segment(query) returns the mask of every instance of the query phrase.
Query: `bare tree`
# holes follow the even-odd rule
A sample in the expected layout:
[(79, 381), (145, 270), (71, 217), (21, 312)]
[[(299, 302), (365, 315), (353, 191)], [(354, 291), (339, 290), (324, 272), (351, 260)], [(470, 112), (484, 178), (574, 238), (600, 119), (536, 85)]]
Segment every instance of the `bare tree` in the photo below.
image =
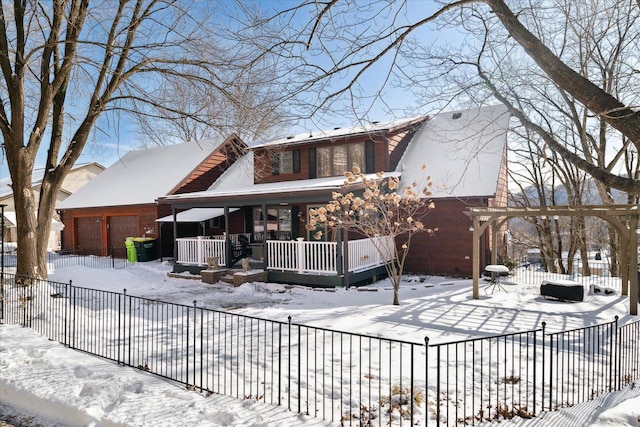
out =
[[(242, 58), (214, 31), (222, 26), (215, 22), (216, 3), (169, 0), (127, 0), (91, 3), (87, 0), (55, 0), (50, 3), (31, 1), (4, 3), (0, 7), (0, 125), (13, 189), (17, 218), (18, 256), (17, 273), (46, 278), (46, 244), (57, 193), (64, 179), (95, 131), (111, 132), (107, 125), (121, 116), (142, 114), (158, 118), (189, 118), (202, 122), (197, 105), (180, 104), (160, 88), (191, 85), (204, 93), (230, 99), (237, 95), (235, 82), (245, 69)], [(41, 149), (48, 151), (38, 206), (30, 184), (36, 156)]]
[[(283, 33), (268, 43), (266, 51), (299, 64), (294, 74), (299, 84), (292, 89), (292, 94), (305, 93), (311, 88), (316, 88), (307, 113), (311, 114), (338, 104), (339, 108), (366, 111), (363, 105), (375, 101), (384, 103), (385, 89), (392, 85), (403, 85), (426, 95), (439, 91), (438, 104), (443, 105), (456, 97), (465, 98), (470, 102), (486, 102), (491, 95), (505, 104), (522, 124), (540, 136), (541, 143), (608, 187), (634, 194), (640, 194), (640, 181), (631, 176), (625, 176), (585, 157), (583, 152), (574, 150), (553, 134), (546, 125), (544, 111), (523, 111), (505, 93), (511, 82), (509, 74), (499, 74), (507, 67), (487, 69), (489, 58), (494, 63), (505, 61), (519, 71), (518, 62), (525, 58), (535, 65), (527, 74), (529, 85), (509, 88), (526, 92), (542, 80), (549, 82), (595, 117), (617, 131), (637, 152), (640, 147), (640, 114), (637, 110), (637, 70), (633, 61), (618, 61), (613, 71), (627, 81), (626, 89), (603, 86), (593, 73), (584, 73), (574, 54), (581, 53), (579, 47), (555, 43), (568, 20), (587, 28), (593, 17), (604, 13), (613, 18), (617, 16), (626, 24), (606, 26), (603, 19), (592, 35), (594, 43), (604, 53), (614, 51), (618, 58), (630, 57), (638, 38), (636, 19), (639, 10), (637, 2), (630, 0), (578, 2), (554, 3), (524, 1), (507, 4), (502, 0), (472, 0), (442, 1), (422, 7), (408, 1), (363, 3), (352, 0), (335, 0), (324, 2), (305, 2), (274, 15), (271, 22), (292, 20), (307, 12), (311, 17), (298, 31)], [(453, 40), (443, 48), (432, 40), (435, 32), (425, 34), (423, 30), (428, 27), (442, 32), (458, 30), (464, 38), (455, 50)], [(442, 75), (458, 79), (459, 86), (434, 84)], [(488, 52), (487, 45), (495, 47), (502, 41), (503, 49), (490, 50), (493, 57), (483, 56), (479, 63), (478, 50)], [(608, 44), (612, 38), (625, 39), (616, 47)], [(481, 65), (475, 71), (468, 68), (473, 64)], [(465, 70), (453, 76), (452, 69)], [(483, 32), (491, 37), (476, 37)], [(371, 81), (378, 85), (371, 91)]]
[[(424, 182), (400, 183), (399, 177), (384, 177), (384, 173), (379, 172), (376, 177), (368, 177), (356, 167), (353, 172), (346, 172), (345, 186), (355, 191), (354, 186), (358, 189), (359, 195), (351, 191), (346, 193), (334, 192), (332, 201), (324, 207), (310, 210), (309, 222), (306, 226), (307, 230), (314, 231), (318, 224), (326, 224), (329, 228), (346, 230), (368, 238), (382, 259), (388, 276), (392, 282), (394, 291), (393, 304), (399, 306), (399, 290), (406, 257), (410, 248), (412, 236), (417, 233), (425, 232), (431, 235), (438, 230), (425, 228), (422, 221), (434, 205), (429, 198), (432, 184), (430, 177), (425, 177)], [(317, 230), (315, 238), (319, 241), (322, 232)]]
[(179, 111), (192, 111), (193, 115), (171, 114), (171, 120), (167, 120), (167, 112), (161, 107), (145, 105), (139, 105), (137, 110), (149, 113), (135, 115), (139, 125), (139, 140), (142, 145), (151, 144), (164, 145), (178, 141), (200, 140), (220, 135), (226, 136), (231, 128), (243, 141), (249, 143), (274, 137), (285, 120), (285, 111), (281, 103), (282, 95), (270, 77), (274, 73), (273, 64), (264, 64), (259, 67), (255, 65), (240, 71), (233, 81), (233, 85), (227, 88), (224, 94), (213, 90), (207, 85), (194, 84), (190, 81), (178, 80), (171, 81), (161, 88), (159, 95)]

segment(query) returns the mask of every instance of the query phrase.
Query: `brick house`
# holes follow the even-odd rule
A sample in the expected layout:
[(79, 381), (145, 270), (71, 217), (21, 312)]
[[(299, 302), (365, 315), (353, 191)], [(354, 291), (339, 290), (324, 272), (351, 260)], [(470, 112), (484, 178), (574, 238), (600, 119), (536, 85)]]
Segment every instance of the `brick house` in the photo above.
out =
[[(425, 220), (429, 226), (440, 230), (434, 238), (415, 239), (406, 266), (407, 271), (468, 276), (472, 269), (472, 242), (468, 219), (463, 213), (468, 206), (506, 205), (506, 138), (509, 115), (504, 107), (484, 107), (437, 115), (291, 136), (252, 146), (249, 154), (234, 164), (206, 191), (169, 195), (158, 198), (158, 203), (171, 208), (176, 219), (179, 211), (196, 212), (200, 209), (219, 209), (224, 218), (225, 232), (208, 240), (201, 234), (175, 241), (176, 270), (203, 266), (205, 257), (214, 256), (233, 264), (232, 248), (240, 235), (245, 235), (252, 247), (254, 258), (262, 260), (271, 280), (326, 286), (344, 285), (369, 279), (384, 272), (383, 263), (371, 251), (371, 243), (356, 236), (345, 236), (340, 232), (322, 234), (324, 241), (315, 241), (305, 227), (309, 209), (326, 204), (334, 191), (351, 191), (344, 183), (344, 173), (356, 165), (367, 174), (382, 171), (387, 175), (401, 176), (403, 182), (412, 182), (425, 162), (435, 185), (433, 198), (436, 207)], [(369, 252), (359, 258), (373, 261), (363, 266), (357, 257), (364, 250)], [(485, 241), (481, 252), (487, 257), (490, 242)]]
[[(159, 238), (163, 231), (168, 234), (164, 240), (168, 242), (167, 250), (170, 255), (173, 241), (172, 227), (162, 230), (163, 224), (155, 221), (172, 211), (156, 203), (156, 197), (203, 190), (207, 188), (235, 161), (245, 145), (235, 134), (229, 137), (147, 148), (129, 152), (104, 171), (100, 176), (71, 196), (57, 207), (63, 226), (62, 249), (106, 256), (113, 247), (117, 256), (125, 256), (124, 242), (127, 237), (140, 237)], [(192, 236), (199, 229), (189, 222), (181, 225), (180, 231)]]

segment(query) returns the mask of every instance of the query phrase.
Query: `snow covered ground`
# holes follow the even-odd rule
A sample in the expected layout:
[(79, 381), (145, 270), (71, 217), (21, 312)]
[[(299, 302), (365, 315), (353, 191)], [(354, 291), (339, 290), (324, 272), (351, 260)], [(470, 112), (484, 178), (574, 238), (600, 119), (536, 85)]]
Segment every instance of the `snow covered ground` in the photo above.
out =
[[(529, 330), (540, 327), (545, 320), (548, 331), (558, 331), (612, 321), (617, 314), (622, 324), (638, 319), (628, 315), (628, 300), (617, 295), (588, 295), (584, 302), (572, 304), (541, 299), (536, 285), (505, 284), (506, 292), (484, 293), (479, 301), (471, 299), (471, 281), (437, 277), (405, 277), (400, 294), (401, 306), (391, 306), (392, 294), (389, 282), (383, 281), (366, 287), (375, 291), (337, 289), (331, 292), (275, 284), (251, 283), (235, 288), (224, 285), (208, 285), (196, 280), (166, 277), (170, 267), (158, 262), (148, 262), (120, 270), (92, 269), (81, 267), (62, 268), (52, 273), (49, 279), (64, 282), (71, 280), (77, 286), (121, 292), (126, 288), (127, 294), (190, 305), (196, 300), (198, 306), (282, 321), (291, 315), (295, 322), (314, 326), (419, 342), (427, 335), (432, 342), (447, 342), (465, 338)], [(128, 368), (70, 349), (41, 337), (32, 330), (2, 324), (0, 331), (0, 413), (34, 418), (32, 422), (42, 425), (97, 426), (314, 426), (328, 424), (321, 420), (288, 412), (283, 408), (248, 400), (239, 400), (219, 395), (205, 396), (185, 390), (180, 386), (139, 370)], [(532, 420), (515, 419), (501, 424), (524, 426), (640, 426), (640, 390), (638, 386), (554, 413), (544, 413)]]

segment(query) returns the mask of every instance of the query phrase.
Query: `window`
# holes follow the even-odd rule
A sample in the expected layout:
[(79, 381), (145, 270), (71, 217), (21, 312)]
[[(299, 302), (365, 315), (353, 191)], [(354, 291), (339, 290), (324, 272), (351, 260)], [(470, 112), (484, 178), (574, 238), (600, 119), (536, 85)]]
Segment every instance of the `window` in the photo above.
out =
[(331, 147), (319, 147), (316, 152), (317, 170), (317, 177), (323, 177), (332, 176)]
[(355, 144), (349, 144), (337, 145), (326, 147), (318, 147), (316, 150), (316, 177), (322, 177), (337, 176), (344, 175), (345, 172), (352, 170), (354, 166), (359, 167), (361, 171), (365, 171), (365, 143), (357, 143)]
[(291, 150), (272, 154), (272, 174), (275, 175), (291, 173), (296, 173), (300, 172), (300, 150)]
[[(291, 207), (278, 207), (276, 208), (267, 208), (267, 240), (291, 240), (292, 220)], [(253, 217), (253, 230), (256, 236), (256, 240), (261, 241), (264, 235), (264, 221), (261, 208), (254, 208)]]

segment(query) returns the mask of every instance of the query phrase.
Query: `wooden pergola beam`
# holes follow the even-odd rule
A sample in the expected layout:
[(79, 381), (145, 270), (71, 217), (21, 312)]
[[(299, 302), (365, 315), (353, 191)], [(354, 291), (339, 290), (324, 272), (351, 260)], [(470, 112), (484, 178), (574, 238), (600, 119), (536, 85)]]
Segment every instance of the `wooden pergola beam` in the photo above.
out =
[[(479, 299), (480, 258), (480, 239), (488, 227), (492, 226), (492, 245), (496, 245), (497, 228), (510, 218), (521, 217), (565, 216), (576, 217), (599, 217), (615, 227), (621, 240), (623, 250), (620, 257), (622, 289), (622, 295), (629, 295), (629, 314), (638, 315), (638, 266), (637, 262), (638, 238), (637, 233), (640, 211), (637, 205), (585, 205), (581, 206), (551, 206), (529, 207), (471, 207), (464, 213), (472, 220), (473, 240), (473, 299)], [(492, 263), (496, 262), (495, 248), (492, 247)]]

